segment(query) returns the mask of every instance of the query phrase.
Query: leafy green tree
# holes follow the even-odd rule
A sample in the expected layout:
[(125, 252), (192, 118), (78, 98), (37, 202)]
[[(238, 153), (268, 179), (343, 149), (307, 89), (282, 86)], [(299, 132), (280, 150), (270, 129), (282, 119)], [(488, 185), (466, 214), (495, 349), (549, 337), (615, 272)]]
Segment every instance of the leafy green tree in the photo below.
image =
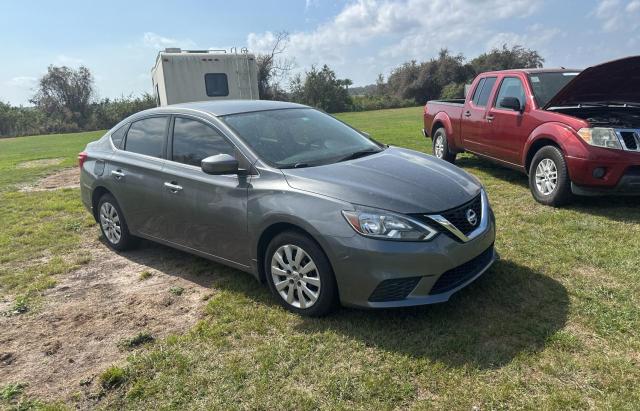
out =
[(484, 53), (469, 62), (473, 68), (475, 75), (487, 71), (526, 68), (539, 68), (543, 67), (544, 60), (537, 51), (525, 48), (519, 45), (515, 45), (509, 49), (505, 44), (501, 49), (495, 48), (488, 53)]
[(290, 85), (291, 92), (290, 97), (293, 101), (317, 107), (328, 112), (339, 112), (349, 110), (351, 103), (351, 99), (348, 93), (347, 87), (352, 84), (350, 80), (337, 78), (335, 72), (325, 65), (319, 70), (313, 65), (310, 70), (305, 73), (304, 78), (300, 75), (295, 76)]
[(59, 67), (50, 65), (46, 73), (39, 81), (38, 90), (30, 101), (47, 115), (51, 116), (66, 126), (71, 131), (84, 129), (89, 119), (91, 101), (94, 95), (94, 86), (93, 77), (88, 68), (81, 66), (76, 70), (65, 66)]

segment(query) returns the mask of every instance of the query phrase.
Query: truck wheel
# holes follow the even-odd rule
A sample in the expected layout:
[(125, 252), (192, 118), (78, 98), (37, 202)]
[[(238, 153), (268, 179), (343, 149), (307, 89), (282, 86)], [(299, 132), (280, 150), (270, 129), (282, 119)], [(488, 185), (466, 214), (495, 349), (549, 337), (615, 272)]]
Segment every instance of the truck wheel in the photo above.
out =
[(444, 128), (438, 128), (434, 134), (433, 139), (433, 154), (438, 158), (446, 161), (451, 163), (455, 163), (456, 154), (449, 151), (448, 142), (446, 132)]
[(565, 160), (561, 151), (556, 146), (545, 146), (536, 153), (532, 161), (529, 172), (529, 185), (533, 196), (539, 203), (556, 207), (564, 205), (570, 202), (572, 198), (571, 184)]

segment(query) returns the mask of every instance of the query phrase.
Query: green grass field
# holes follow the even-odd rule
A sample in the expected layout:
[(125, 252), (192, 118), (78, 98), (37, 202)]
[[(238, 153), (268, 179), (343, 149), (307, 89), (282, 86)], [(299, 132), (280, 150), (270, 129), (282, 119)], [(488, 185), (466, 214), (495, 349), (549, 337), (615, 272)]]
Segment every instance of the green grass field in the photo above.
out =
[[(95, 406), (106, 408), (245, 409), (472, 409), (517, 408), (540, 409), (640, 409), (640, 198), (584, 198), (561, 210), (535, 204), (523, 175), (466, 155), (459, 159), (458, 165), (483, 180), (495, 211), (498, 225), (497, 249), (503, 258), (486, 275), (444, 304), (410, 309), (378, 311), (340, 310), (328, 318), (305, 319), (281, 310), (264, 285), (260, 286), (248, 275), (211, 263), (195, 264), (214, 279), (212, 298), (206, 303), (205, 316), (190, 332), (153, 342), (131, 353), (126, 361), (104, 372), (102, 383), (104, 390)], [(0, 297), (27, 301), (37, 307), (39, 291), (55, 283), (56, 277), (86, 262), (74, 252), (92, 221), (80, 204), (78, 189), (24, 193), (15, 188), (53, 171), (74, 164), (77, 153), (100, 132), (0, 140)], [(430, 143), (421, 136), (421, 108), (342, 114), (339, 118), (387, 143), (430, 152)], [(20, 162), (47, 158), (65, 158), (59, 165), (35, 169), (15, 168)], [(20, 393), (12, 394), (14, 386), (0, 387), (0, 406), (16, 406)], [(23, 405), (41, 405), (22, 397)]]

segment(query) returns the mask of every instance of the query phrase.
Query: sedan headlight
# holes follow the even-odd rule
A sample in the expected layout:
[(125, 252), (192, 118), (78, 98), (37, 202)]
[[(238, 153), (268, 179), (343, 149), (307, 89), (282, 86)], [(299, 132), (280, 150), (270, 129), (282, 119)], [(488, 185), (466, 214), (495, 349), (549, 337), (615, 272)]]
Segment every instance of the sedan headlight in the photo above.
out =
[(380, 239), (406, 241), (426, 241), (430, 240), (437, 235), (437, 231), (430, 227), (420, 222), (404, 216), (381, 210), (362, 208), (355, 211), (343, 211), (342, 214), (355, 231), (364, 236)]
[(614, 129), (608, 128), (597, 127), (595, 128), (583, 128), (578, 131), (578, 135), (586, 142), (591, 145), (600, 147), (616, 149), (622, 149), (622, 146)]

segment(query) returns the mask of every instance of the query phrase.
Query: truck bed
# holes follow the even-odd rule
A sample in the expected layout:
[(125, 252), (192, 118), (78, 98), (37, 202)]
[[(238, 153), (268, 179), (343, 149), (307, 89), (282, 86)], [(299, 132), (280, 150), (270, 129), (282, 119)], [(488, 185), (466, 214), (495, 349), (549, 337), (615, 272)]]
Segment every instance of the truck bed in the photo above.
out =
[(424, 122), (425, 128), (423, 132), (425, 136), (431, 137), (433, 132), (433, 126), (435, 117), (440, 113), (446, 113), (446, 117), (450, 118), (454, 136), (458, 134), (459, 129), (465, 102), (465, 99), (449, 99), (447, 100), (431, 100), (427, 102), (424, 112)]

